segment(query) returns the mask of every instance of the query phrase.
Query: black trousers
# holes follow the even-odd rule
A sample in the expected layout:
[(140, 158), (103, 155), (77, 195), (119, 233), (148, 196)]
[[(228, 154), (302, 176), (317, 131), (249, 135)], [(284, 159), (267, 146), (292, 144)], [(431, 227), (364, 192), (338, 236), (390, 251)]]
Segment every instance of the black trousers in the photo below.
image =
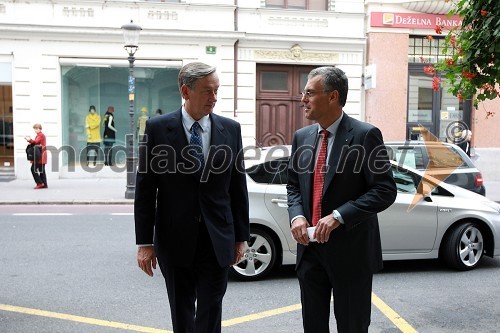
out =
[(323, 244), (315, 243), (310, 243), (304, 253), (297, 271), (301, 293), (303, 323), (304, 333), (325, 333), (329, 332), (331, 298), (333, 295), (333, 304), (338, 333), (367, 333), (370, 324), (371, 310), (371, 298), (373, 274), (369, 274), (351, 279), (346, 278), (346, 273), (339, 268), (331, 267), (331, 260), (327, 257), (331, 255)]
[(105, 165), (113, 165), (113, 147), (114, 141), (105, 141), (103, 142), (104, 146), (104, 153)]
[(88, 166), (89, 164), (91, 157), (93, 161), (92, 161), (94, 165), (96, 165), (96, 161), (99, 154), (100, 148), (100, 143), (97, 142), (97, 143), (88, 142), (87, 144), (86, 151), (86, 161)]
[(41, 164), (33, 162), (31, 166), (31, 172), (35, 181), (37, 185), (43, 184), (47, 186), (47, 182), (45, 170), (45, 164)]
[(175, 333), (221, 333), (222, 301), (227, 288), (228, 272), (228, 267), (221, 268), (218, 262), (212, 244), (204, 223), (200, 221), (200, 229), (194, 262), (186, 267), (177, 266), (159, 262), (161, 270), (165, 278), (172, 317), (173, 329)]

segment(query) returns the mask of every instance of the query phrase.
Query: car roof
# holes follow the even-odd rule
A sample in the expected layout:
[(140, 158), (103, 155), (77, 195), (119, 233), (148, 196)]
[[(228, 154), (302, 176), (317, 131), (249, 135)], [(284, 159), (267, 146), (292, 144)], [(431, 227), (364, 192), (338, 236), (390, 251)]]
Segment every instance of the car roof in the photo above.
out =
[(248, 167), (268, 161), (290, 156), (291, 149), (291, 145), (278, 145), (276, 146), (261, 147), (255, 146), (251, 146), (245, 147), (244, 157), (245, 165), (248, 169)]

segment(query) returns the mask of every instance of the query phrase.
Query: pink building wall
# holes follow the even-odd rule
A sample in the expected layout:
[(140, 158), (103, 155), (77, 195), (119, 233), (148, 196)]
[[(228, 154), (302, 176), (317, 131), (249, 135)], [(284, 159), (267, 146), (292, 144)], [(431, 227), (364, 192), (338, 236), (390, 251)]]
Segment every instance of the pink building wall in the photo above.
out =
[[(474, 147), (483, 148), (500, 148), (500, 98), (496, 98), (495, 100), (490, 100), (479, 103), (477, 110), (473, 110), (473, 119), (472, 130), (473, 134), (472, 141)], [(492, 116), (486, 118), (487, 111), (494, 112), (496, 113)]]
[(405, 140), (406, 134), (407, 96), (408, 66), (408, 35), (399, 33), (383, 33), (373, 32), (368, 34), (367, 61), (367, 65), (376, 64), (376, 87), (371, 89), (366, 90), (365, 100), (366, 110), (366, 121), (376, 126), (382, 131), (385, 141), (394, 141)]

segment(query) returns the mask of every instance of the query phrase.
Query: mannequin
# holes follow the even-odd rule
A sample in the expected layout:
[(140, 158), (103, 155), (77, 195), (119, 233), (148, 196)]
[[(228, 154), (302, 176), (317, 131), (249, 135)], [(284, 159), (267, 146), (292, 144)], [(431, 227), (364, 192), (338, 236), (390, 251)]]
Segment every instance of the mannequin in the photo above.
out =
[(86, 160), (88, 166), (91, 158), (93, 160), (93, 164), (95, 167), (98, 154), (99, 156), (101, 138), (99, 126), (100, 126), (101, 118), (97, 113), (94, 105), (91, 105), (89, 109), (89, 113), (86, 117), (85, 122), (87, 137)]
[(146, 121), (149, 119), (148, 110), (146, 107), (142, 107), (141, 110), (141, 114), (138, 119), (137, 124), (137, 131), (139, 141), (142, 141), (146, 126)]
[(114, 114), (114, 107), (109, 105), (107, 111), (105, 114), (103, 119), (103, 123), (104, 129), (103, 136), (105, 165), (113, 166), (113, 155), (112, 148), (115, 141), (116, 135), (116, 130), (115, 126), (113, 112)]

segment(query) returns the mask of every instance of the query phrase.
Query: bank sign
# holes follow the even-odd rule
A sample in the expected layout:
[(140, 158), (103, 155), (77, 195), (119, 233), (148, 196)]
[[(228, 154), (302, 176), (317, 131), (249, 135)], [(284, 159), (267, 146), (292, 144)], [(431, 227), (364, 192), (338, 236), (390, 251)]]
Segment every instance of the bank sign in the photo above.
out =
[(381, 12), (372, 12), (370, 18), (370, 26), (373, 27), (406, 28), (423, 29), (434, 29), (439, 26), (443, 29), (451, 29), (455, 27), (461, 27), (462, 19), (459, 15), (454, 15), (450, 17), (446, 15), (425, 14), (405, 13)]

